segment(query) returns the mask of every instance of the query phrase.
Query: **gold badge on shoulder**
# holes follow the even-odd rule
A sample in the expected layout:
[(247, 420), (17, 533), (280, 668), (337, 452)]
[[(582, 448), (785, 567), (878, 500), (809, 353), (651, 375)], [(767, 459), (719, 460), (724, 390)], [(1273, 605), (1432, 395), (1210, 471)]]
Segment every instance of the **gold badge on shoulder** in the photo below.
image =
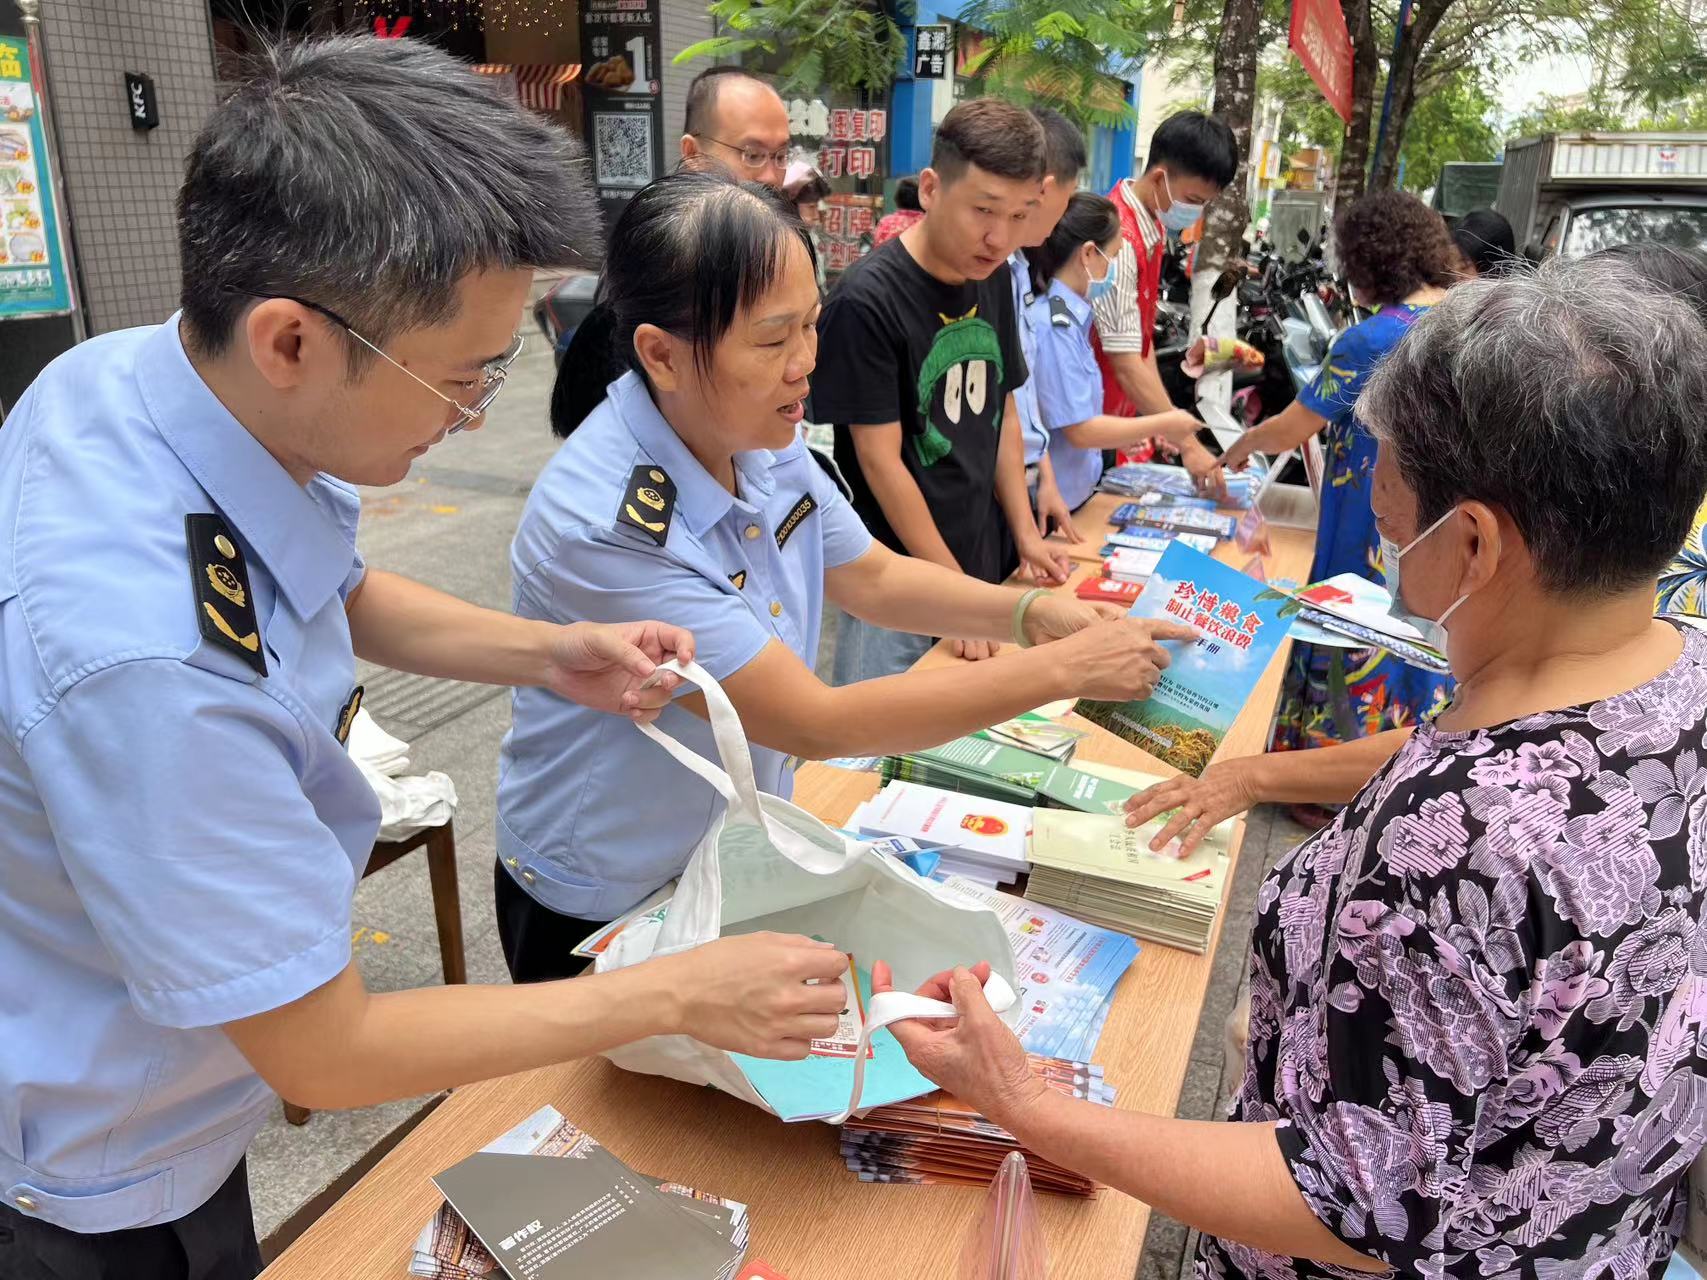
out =
[(654, 466), (641, 466), (633, 469), (617, 514), (617, 522), (639, 530), (659, 546), (665, 545), (676, 499), (676, 486), (661, 469)]
[(335, 736), (340, 745), (347, 746), (354, 720), (361, 706), (365, 690), (363, 685), (356, 685), (340, 712), (335, 730)]
[(193, 591), (197, 604), (198, 628), (203, 638), (234, 653), (262, 677), (268, 673), (244, 559), (223, 519), (215, 513), (186, 515), (186, 537)]

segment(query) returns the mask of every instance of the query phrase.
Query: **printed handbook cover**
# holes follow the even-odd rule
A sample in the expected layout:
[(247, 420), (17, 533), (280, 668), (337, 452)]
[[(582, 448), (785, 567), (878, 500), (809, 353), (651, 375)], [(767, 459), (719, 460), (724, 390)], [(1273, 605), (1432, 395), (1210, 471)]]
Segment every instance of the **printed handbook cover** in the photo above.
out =
[(1198, 633), (1196, 642), (1165, 642), (1172, 659), (1149, 700), (1121, 702), (1080, 701), (1076, 711), (1185, 773), (1199, 776), (1214, 755), (1285, 636), (1289, 620), (1282, 617), (1291, 601), (1283, 594), (1194, 549), (1175, 542), (1167, 550), (1129, 614), (1134, 618), (1167, 619), (1186, 623)]

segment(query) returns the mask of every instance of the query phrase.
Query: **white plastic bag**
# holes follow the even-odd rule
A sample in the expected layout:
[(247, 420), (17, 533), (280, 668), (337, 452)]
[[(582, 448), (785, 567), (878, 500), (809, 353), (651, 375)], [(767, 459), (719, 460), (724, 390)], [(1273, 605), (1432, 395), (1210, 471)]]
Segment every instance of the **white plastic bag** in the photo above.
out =
[[(642, 918), (619, 933), (595, 963), (599, 973), (702, 946), (724, 935), (772, 930), (821, 938), (858, 957), (865, 966), (882, 959), (893, 967), (896, 991), (875, 996), (866, 1007), (859, 1051), (854, 1056), (852, 1098), (825, 1100), (825, 1119), (838, 1124), (859, 1107), (866, 1046), (875, 1030), (903, 1017), (954, 1017), (954, 1007), (907, 993), (941, 970), (988, 959), (993, 971), (985, 993), (999, 1013), (1013, 1012), (1015, 971), (1010, 945), (998, 916), (832, 828), (793, 804), (757, 790), (750, 753), (735, 709), (714, 679), (696, 664), (662, 664), (698, 686), (706, 700), (715, 742), (725, 767), (721, 769), (650, 724), (638, 728), (726, 798), (727, 807), (697, 845), (662, 919)], [(772, 1110), (727, 1053), (682, 1035), (652, 1038), (609, 1051), (604, 1056), (623, 1069), (716, 1087), (766, 1110)]]

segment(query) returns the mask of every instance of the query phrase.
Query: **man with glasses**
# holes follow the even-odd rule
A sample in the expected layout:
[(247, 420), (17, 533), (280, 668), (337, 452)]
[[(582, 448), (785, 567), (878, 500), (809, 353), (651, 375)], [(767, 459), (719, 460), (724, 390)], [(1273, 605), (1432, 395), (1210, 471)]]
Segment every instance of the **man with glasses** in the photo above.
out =
[(453, 58), (418, 41), (342, 38), (270, 50), (260, 71), (215, 109), (192, 148), (178, 207), (184, 309), (162, 325), (95, 337), (53, 362), (14, 408), (0, 435), (0, 955), (9, 990), (0, 1013), (0, 1277), (246, 1280), (260, 1270), (243, 1156), (280, 1095), (317, 1110), (412, 1097), (661, 1034), (684, 1034), (735, 1051), (796, 1058), (835, 1026), (844, 956), (811, 940), (753, 934), (618, 973), (529, 987), (448, 987), (370, 995), (351, 955), (351, 899), (378, 830), (379, 803), (343, 745), (360, 702), (355, 658), (424, 675), (548, 688), (591, 707), (644, 720), (670, 696), (672, 682), (641, 688), (665, 655), (692, 656), (692, 636), (665, 623), (548, 625), (477, 607), (364, 564), (355, 547), (359, 486), (392, 485), (447, 435), (477, 427), (504, 383), (533, 269), (581, 263), (597, 222), (579, 149), (555, 127), (507, 102)]
[(683, 134), (680, 145), (682, 159), (689, 162), (701, 158), (712, 161), (741, 179), (760, 182), (781, 191), (790, 157), (790, 126), (787, 110), (779, 94), (767, 83), (739, 67), (719, 66), (702, 71), (689, 86)]

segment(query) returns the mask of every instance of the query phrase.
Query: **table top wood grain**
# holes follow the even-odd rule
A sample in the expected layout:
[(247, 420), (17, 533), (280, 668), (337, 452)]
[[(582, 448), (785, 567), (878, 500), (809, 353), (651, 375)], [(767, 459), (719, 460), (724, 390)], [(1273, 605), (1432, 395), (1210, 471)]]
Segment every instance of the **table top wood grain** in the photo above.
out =
[[(637, 1170), (697, 1186), (749, 1204), (753, 1223), (750, 1257), (765, 1261), (791, 1280), (918, 1280), (955, 1275), (964, 1241), (987, 1195), (982, 1189), (864, 1184), (845, 1170), (838, 1154), (836, 1129), (823, 1124), (787, 1125), (716, 1091), (623, 1072), (601, 1060), (572, 1062), (460, 1088), (263, 1273), (265, 1280), (322, 1280), (405, 1276), (414, 1238), (441, 1201), (429, 1177), (462, 1159), (542, 1106), (550, 1103)], [(1211, 958), (1147, 941), (1116, 993), (1096, 1055), (1123, 1108), (1173, 1114), (1209, 979)], [(1054, 1280), (1132, 1276), (1149, 1218), (1144, 1204), (1107, 1189), (1091, 1200), (1051, 1195), (1038, 1196)], [(794, 800), (827, 822), (840, 823), (880, 786), (876, 776), (809, 762), (797, 771)], [(1285, 661), (1283, 645), (1224, 742), (1219, 757), (1257, 754), (1265, 748)], [(1085, 721), (1073, 722), (1093, 732), (1078, 747), (1081, 758), (1161, 774), (1170, 767)], [(1267, 575), (1302, 580), (1309, 567), (1313, 536), (1307, 532), (1272, 529)], [(1099, 494), (1075, 520), (1087, 540), (1074, 548), (1074, 583), (1091, 571), (1114, 497)], [(1240, 566), (1250, 558), (1224, 542), (1218, 557)], [(955, 662), (939, 648), (921, 662)]]

